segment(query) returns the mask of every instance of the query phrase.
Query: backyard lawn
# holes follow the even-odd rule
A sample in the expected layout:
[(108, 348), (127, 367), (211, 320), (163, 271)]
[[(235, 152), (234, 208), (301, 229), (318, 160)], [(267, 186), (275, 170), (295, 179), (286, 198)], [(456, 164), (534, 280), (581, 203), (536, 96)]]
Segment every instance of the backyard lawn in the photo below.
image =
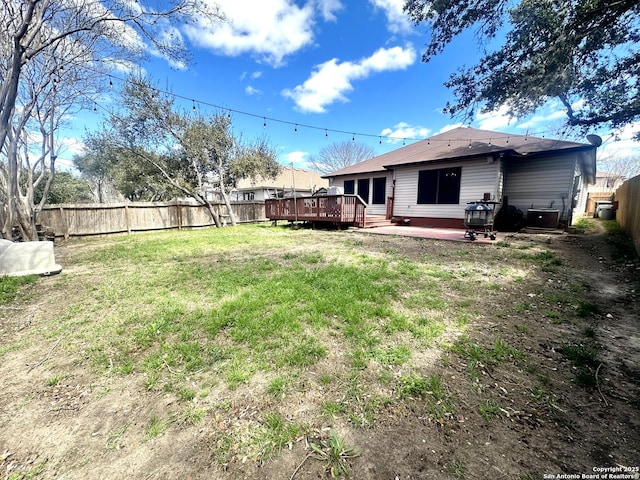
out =
[(572, 235), (502, 235), (492, 245), (373, 235), (356, 231), (320, 231), (258, 224), (233, 228), (162, 232), (69, 240), (56, 243), (56, 260), (64, 270), (54, 277), (0, 278), (0, 478), (6, 479), (322, 478), (341, 475), (361, 479), (543, 479), (545, 474), (594, 474), (594, 468), (640, 466), (640, 265), (620, 232)]

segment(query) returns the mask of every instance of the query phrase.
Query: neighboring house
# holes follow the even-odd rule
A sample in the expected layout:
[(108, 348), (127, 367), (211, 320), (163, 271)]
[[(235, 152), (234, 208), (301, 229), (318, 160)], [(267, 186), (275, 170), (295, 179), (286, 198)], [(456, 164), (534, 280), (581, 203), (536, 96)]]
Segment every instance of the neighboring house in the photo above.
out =
[(232, 201), (263, 201), (267, 199), (280, 198), (295, 196), (310, 196), (319, 189), (328, 187), (329, 183), (327, 179), (321, 177), (320, 173), (297, 168), (283, 166), (281, 172), (276, 179), (259, 179), (254, 182), (248, 179), (240, 180), (231, 194)]
[(627, 178), (621, 175), (607, 172), (597, 172), (595, 183), (587, 188), (588, 196), (585, 211), (588, 216), (593, 216), (596, 212), (597, 207), (600, 202), (612, 202), (614, 199), (614, 193), (624, 182)]
[[(597, 137), (592, 137), (594, 144), (572, 142), (460, 127), (328, 174), (330, 186), (341, 187), (345, 194), (358, 194), (367, 205), (366, 212), (368, 216), (379, 215), (416, 226), (464, 228), (464, 210), (470, 202), (486, 199), (497, 202), (497, 210), (507, 200), (509, 205), (521, 210), (531, 226), (554, 226), (571, 224), (574, 216), (585, 211), (587, 185), (595, 183)], [(543, 216), (545, 225), (537, 225)]]
[(626, 179), (627, 178), (619, 174), (604, 172), (597, 172), (595, 182), (593, 185), (589, 185), (588, 189), (588, 193), (607, 193), (612, 194), (623, 184)]

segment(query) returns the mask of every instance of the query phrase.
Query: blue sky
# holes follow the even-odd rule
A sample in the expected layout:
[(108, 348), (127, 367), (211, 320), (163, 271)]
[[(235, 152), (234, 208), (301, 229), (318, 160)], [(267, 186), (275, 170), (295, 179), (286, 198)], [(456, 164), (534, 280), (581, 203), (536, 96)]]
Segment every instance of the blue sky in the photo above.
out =
[[(192, 24), (178, 32), (190, 47), (194, 62), (188, 66), (170, 65), (159, 57), (141, 66), (157, 85), (181, 97), (178, 101), (186, 110), (195, 107), (203, 113), (215, 111), (214, 105), (231, 111), (235, 133), (249, 139), (265, 134), (278, 151), (280, 162), (304, 168), (309, 157), (329, 143), (354, 139), (369, 145), (380, 155), (416, 138), (426, 138), (459, 124), (439, 111), (453, 96), (442, 84), (458, 67), (474, 64), (480, 56), (480, 50), (471, 33), (465, 33), (429, 63), (420, 62), (427, 40), (428, 25), (413, 26), (402, 12), (403, 0), (365, 0), (348, 2), (344, 0), (216, 0), (229, 21), (218, 25)], [(551, 104), (530, 118), (514, 121), (499, 111), (477, 116), (470, 126), (505, 132), (553, 135), (549, 133), (561, 124), (565, 114), (559, 106)], [(99, 122), (99, 115), (87, 112), (73, 119), (64, 133), (68, 152), (59, 154), (62, 168), (81, 146), (78, 140), (84, 128), (93, 129)], [(638, 145), (629, 140), (634, 127), (619, 133), (620, 140), (605, 142), (603, 152), (609, 154), (614, 149), (624, 156), (639, 152)], [(113, 81), (116, 87), (126, 72), (114, 72)], [(598, 132), (606, 140), (609, 131)], [(109, 109), (109, 100), (100, 105)]]

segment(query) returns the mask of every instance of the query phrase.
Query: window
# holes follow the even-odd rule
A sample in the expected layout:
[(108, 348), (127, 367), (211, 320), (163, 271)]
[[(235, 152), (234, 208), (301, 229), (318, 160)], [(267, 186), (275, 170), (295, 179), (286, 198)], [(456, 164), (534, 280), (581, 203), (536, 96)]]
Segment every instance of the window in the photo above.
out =
[(460, 191), (461, 167), (419, 171), (418, 182), (418, 193), (417, 204), (459, 204)]
[(372, 204), (380, 204), (385, 205), (386, 189), (386, 177), (381, 178), (373, 178), (373, 183)]
[(255, 197), (255, 193), (253, 192), (244, 192), (243, 195), (243, 200), (246, 201), (254, 201)]
[(347, 194), (354, 194), (355, 192), (355, 181), (353, 180), (345, 180), (343, 186), (344, 184), (344, 193)]
[(357, 185), (358, 189), (357, 193), (365, 203), (369, 203), (369, 178), (365, 178), (367, 179), (359, 179)]

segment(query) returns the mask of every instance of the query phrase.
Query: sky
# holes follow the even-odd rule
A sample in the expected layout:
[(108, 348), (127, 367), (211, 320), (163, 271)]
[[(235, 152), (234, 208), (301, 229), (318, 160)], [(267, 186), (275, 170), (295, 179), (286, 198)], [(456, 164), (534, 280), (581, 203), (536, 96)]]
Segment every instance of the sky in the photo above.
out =
[[(195, 108), (202, 114), (224, 111), (232, 115), (234, 133), (248, 139), (265, 136), (276, 149), (281, 164), (308, 169), (309, 158), (333, 142), (356, 141), (369, 145), (378, 155), (460, 125), (458, 121), (442, 113), (441, 108), (455, 97), (442, 85), (459, 67), (475, 65), (482, 52), (470, 31), (457, 38), (439, 55), (426, 64), (420, 60), (428, 39), (428, 25), (413, 25), (402, 11), (403, 0), (305, 0), (216, 0), (229, 21), (215, 25), (200, 22), (184, 26), (178, 33), (189, 47), (193, 58), (189, 65), (172, 65), (157, 57), (140, 66), (158, 87), (176, 94), (176, 102), (187, 110)], [(473, 127), (509, 133), (550, 136), (562, 123), (564, 112), (558, 104), (550, 104), (528, 118), (516, 120), (508, 118), (503, 111), (477, 115), (471, 123)], [(111, 108), (106, 100), (97, 113), (85, 112), (73, 118), (62, 133), (67, 149), (59, 154), (59, 166), (70, 167), (72, 155), (81, 152), (83, 130), (97, 129), (102, 111)], [(609, 131), (596, 131), (605, 140), (600, 150), (601, 157), (614, 154), (627, 156), (640, 154), (640, 144), (631, 141), (632, 132), (640, 129), (636, 124), (612, 137)], [(126, 73), (116, 71), (109, 79), (117, 89)]]

